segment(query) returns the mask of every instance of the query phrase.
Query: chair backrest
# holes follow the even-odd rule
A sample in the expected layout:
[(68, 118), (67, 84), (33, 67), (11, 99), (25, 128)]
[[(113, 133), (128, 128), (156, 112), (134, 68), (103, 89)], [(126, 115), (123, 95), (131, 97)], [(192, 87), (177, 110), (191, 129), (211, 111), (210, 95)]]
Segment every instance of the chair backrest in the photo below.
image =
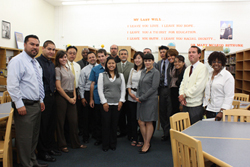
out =
[(242, 93), (235, 93), (234, 98), (234, 100), (245, 101), (249, 101), (249, 95)]
[(240, 107), (240, 101), (234, 101), (232, 102), (233, 108), (234, 109), (239, 109)]
[(170, 129), (171, 142), (172, 150), (173, 161), (174, 167), (204, 167), (204, 160), (201, 142), (198, 140), (181, 132), (177, 131), (173, 129)]
[(249, 110), (239, 109), (232, 109), (230, 110), (224, 110), (223, 113), (223, 121), (226, 122), (250, 122), (250, 112)]
[(13, 118), (14, 109), (12, 108), (8, 118), (8, 122), (7, 123), (5, 137), (3, 149), (4, 150), (3, 155), (3, 166), (8, 166), (8, 165), (12, 166), (12, 141), (11, 130), (12, 126)]
[(190, 122), (189, 113), (187, 112), (181, 112), (177, 113), (170, 117), (170, 124), (171, 128), (175, 130), (182, 131), (189, 127), (190, 126)]
[(9, 102), (11, 102), (11, 98), (8, 92), (9, 91), (4, 91), (3, 94), (1, 102), (1, 104)]

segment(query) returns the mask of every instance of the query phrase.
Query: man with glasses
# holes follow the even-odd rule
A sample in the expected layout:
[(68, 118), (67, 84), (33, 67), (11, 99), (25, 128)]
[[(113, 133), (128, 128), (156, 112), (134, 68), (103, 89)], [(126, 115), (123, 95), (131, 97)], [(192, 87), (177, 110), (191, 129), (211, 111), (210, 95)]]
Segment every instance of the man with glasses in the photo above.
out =
[(84, 48), (81, 53), (81, 54), (83, 58), (77, 62), (80, 66), (82, 70), (86, 65), (88, 65), (89, 64), (87, 60), (87, 57), (89, 50), (88, 48)]
[(114, 44), (110, 47), (110, 52), (112, 57), (114, 58), (116, 63), (122, 62), (121, 61), (118, 55), (118, 46)]

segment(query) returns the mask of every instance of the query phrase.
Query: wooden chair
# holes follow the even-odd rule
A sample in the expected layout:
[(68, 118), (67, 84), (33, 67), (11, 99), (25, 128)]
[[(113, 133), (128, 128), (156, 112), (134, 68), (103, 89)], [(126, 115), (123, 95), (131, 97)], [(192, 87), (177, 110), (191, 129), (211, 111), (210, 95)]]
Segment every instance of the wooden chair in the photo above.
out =
[(8, 118), (6, 129), (4, 140), (5, 141), (0, 141), (0, 157), (3, 162), (3, 167), (11, 167), (13, 166), (12, 153), (12, 143), (11, 130), (13, 118), (14, 109), (12, 108)]
[(245, 101), (249, 101), (249, 95), (242, 93), (235, 93), (234, 98), (234, 100)]
[(239, 109), (240, 107), (240, 101), (233, 101), (232, 104), (234, 106), (233, 109)]
[(182, 131), (190, 126), (190, 122), (189, 113), (187, 112), (180, 112), (178, 113), (177, 113), (170, 117), (170, 124), (171, 128), (175, 130)]
[[(250, 111), (242, 109), (233, 109), (229, 110), (224, 110), (223, 113), (223, 121), (226, 122), (226, 121), (229, 122), (233, 121), (234, 122), (250, 122)], [(227, 115), (227, 119), (226, 117)]]
[(11, 98), (8, 92), (9, 91), (4, 91), (3, 94), (1, 101), (1, 104), (9, 102), (11, 102)]
[(181, 132), (177, 131), (173, 129), (170, 129), (171, 142), (172, 150), (173, 161), (174, 167), (203, 167), (205, 166), (201, 142), (198, 140)]

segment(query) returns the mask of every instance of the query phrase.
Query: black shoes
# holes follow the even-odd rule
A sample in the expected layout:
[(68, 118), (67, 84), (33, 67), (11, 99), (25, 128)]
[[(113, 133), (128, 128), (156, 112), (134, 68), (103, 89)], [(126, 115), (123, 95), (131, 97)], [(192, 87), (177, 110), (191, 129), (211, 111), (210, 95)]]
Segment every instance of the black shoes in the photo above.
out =
[(83, 143), (89, 143), (89, 139), (83, 139)]
[(168, 136), (162, 136), (161, 139), (161, 141), (166, 141), (170, 139), (170, 137)]
[[(56, 160), (57, 159), (47, 154), (46, 155), (40, 156), (38, 156), (38, 159), (40, 159), (44, 161), (51, 162), (55, 162)], [(42, 164), (38, 164), (38, 166), (39, 167), (39, 165), (40, 165)]]
[(114, 151), (116, 150), (116, 147), (110, 148), (113, 152)]
[(47, 153), (49, 153), (49, 155), (56, 156), (61, 156), (63, 154), (59, 151), (55, 150), (51, 150)]
[(101, 143), (102, 145), (102, 141), (97, 141), (93, 144), (96, 146), (100, 145)]
[(140, 150), (139, 153), (140, 154), (145, 154), (149, 152), (151, 147), (151, 143), (148, 149), (149, 150), (144, 151)]

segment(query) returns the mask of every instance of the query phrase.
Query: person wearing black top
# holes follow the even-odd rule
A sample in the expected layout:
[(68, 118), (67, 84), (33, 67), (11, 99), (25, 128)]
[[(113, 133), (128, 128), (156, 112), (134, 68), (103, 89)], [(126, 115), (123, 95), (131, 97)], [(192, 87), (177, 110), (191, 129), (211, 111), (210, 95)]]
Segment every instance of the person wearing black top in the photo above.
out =
[(181, 55), (177, 55), (174, 61), (174, 70), (172, 74), (172, 77), (170, 85), (171, 85), (170, 88), (172, 102), (172, 106), (173, 112), (172, 114), (174, 114), (178, 112), (180, 112), (180, 103), (178, 98), (179, 94), (179, 90), (181, 82), (182, 82), (185, 69), (186, 69), (185, 64), (185, 58)]
[(118, 55), (118, 46), (114, 44), (110, 47), (110, 52), (112, 57), (114, 58), (116, 63), (122, 62), (121, 61), (121, 60)]
[(83, 58), (80, 60), (76, 62), (80, 65), (81, 69), (82, 69), (87, 65), (89, 64), (87, 60), (87, 57), (89, 50), (88, 48), (84, 48), (81, 53)]
[(55, 122), (56, 114), (56, 109), (54, 91), (55, 93), (55, 67), (51, 59), (55, 54), (55, 46), (54, 42), (48, 40), (44, 42), (42, 50), (42, 54), (37, 58), (36, 58), (42, 68), (43, 74), (43, 82), (45, 94), (44, 103), (46, 107), (45, 108), (41, 115), (41, 121), (39, 138), (37, 147), (38, 153), (38, 158), (43, 160), (45, 161), (49, 161), (53, 162), (57, 160), (56, 159), (50, 155), (54, 155), (56, 156), (61, 155), (61, 152), (60, 152), (55, 149), (56, 145), (55, 139), (54, 137), (56, 126), (56, 120)]

